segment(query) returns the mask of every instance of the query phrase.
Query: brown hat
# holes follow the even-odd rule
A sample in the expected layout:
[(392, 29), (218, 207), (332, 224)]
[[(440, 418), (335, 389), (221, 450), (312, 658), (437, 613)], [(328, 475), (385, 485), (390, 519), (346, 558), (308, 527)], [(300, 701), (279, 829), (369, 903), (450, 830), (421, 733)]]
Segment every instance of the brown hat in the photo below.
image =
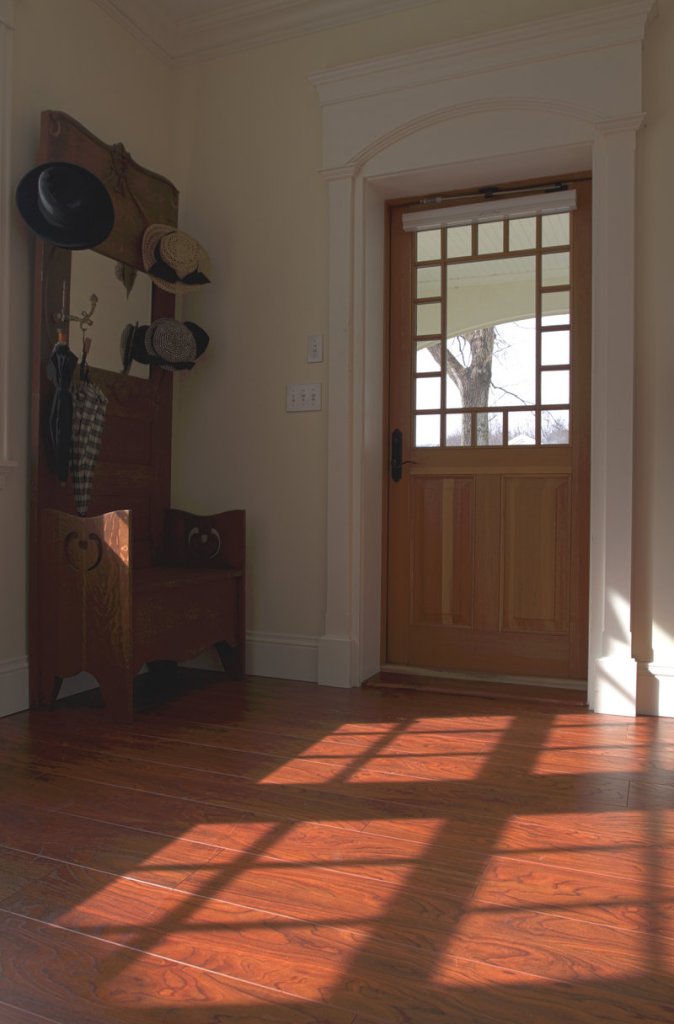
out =
[(157, 286), (166, 291), (178, 294), (186, 293), (201, 285), (209, 283), (210, 261), (207, 253), (197, 241), (187, 234), (170, 225), (160, 224), (152, 224), (144, 231), (142, 242), (142, 254), (143, 266)]

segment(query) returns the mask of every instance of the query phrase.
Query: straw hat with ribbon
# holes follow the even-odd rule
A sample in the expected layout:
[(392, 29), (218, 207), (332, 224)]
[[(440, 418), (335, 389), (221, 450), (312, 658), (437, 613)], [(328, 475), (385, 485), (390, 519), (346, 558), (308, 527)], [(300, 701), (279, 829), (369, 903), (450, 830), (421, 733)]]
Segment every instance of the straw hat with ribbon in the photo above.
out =
[(150, 325), (128, 324), (122, 333), (121, 342), (121, 349), (123, 372), (127, 373), (133, 360), (143, 364), (157, 365), (166, 370), (192, 369), (197, 359), (205, 350), (209, 341), (209, 335), (196, 324), (189, 321), (183, 323), (174, 319), (160, 318)]
[(177, 294), (184, 294), (203, 284), (209, 283), (210, 265), (208, 254), (196, 240), (184, 232), (166, 224), (153, 224), (145, 229), (142, 240), (142, 257), (144, 269), (160, 289)]

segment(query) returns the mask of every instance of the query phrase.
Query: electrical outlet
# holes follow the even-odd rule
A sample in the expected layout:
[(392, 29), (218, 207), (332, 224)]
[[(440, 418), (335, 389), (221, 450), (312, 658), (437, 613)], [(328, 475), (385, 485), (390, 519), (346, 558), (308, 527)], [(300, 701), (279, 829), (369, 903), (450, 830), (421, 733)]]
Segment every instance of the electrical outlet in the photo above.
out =
[(307, 338), (307, 363), (318, 363), (323, 361), (323, 336), (319, 334), (317, 335), (309, 335)]
[(289, 384), (286, 388), (286, 411), (291, 412), (318, 411), (321, 409), (322, 387), (320, 383), (308, 383), (306, 384)]

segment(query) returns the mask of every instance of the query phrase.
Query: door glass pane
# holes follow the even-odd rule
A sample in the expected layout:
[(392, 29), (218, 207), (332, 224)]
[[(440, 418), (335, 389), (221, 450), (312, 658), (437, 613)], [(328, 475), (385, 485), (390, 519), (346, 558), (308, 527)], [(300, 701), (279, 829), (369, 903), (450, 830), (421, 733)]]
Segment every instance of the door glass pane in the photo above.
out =
[(526, 249), (533, 249), (536, 245), (536, 218), (531, 217), (529, 218), (523, 218), (509, 221), (509, 247), (511, 251)]
[(552, 314), (562, 315), (566, 313), (566, 318), (565, 322), (568, 323), (569, 303), (569, 291), (561, 291), (563, 292), (541, 293), (541, 309), (542, 315), (546, 317)]
[(548, 247), (569, 245), (570, 237), (570, 215), (567, 211), (566, 213), (550, 214), (542, 216), (542, 247)]
[(441, 331), (441, 303), (429, 303), (427, 304), (417, 304), (416, 309), (416, 333), (418, 336), (425, 335), (439, 335)]
[(492, 369), (492, 379), (488, 405), (493, 406), (534, 404), (536, 399), (536, 323), (534, 318), (499, 325), (496, 329)]
[(452, 227), (447, 229), (447, 259), (454, 259), (472, 256), (472, 225)]
[(509, 446), (530, 445), (535, 444), (535, 432), (536, 420), (534, 411), (511, 411), (508, 417), (508, 442)]
[(541, 338), (541, 362), (543, 366), (568, 364), (570, 357), (570, 338), (569, 331), (555, 331), (553, 332), (543, 332)]
[(437, 260), (441, 258), (441, 229), (435, 229), (427, 231), (419, 231), (416, 236), (417, 244), (417, 261)]
[(479, 407), (534, 403), (536, 391), (536, 336), (534, 315), (536, 306), (535, 257), (527, 256), (458, 264), (447, 267), (446, 343), (448, 380), (453, 382), (454, 388), (448, 387), (447, 406)]
[(445, 383), (445, 408), (449, 410), (463, 407), (462, 397), (459, 388), (451, 376), (447, 375)]
[(431, 378), (418, 378), (416, 382), (416, 410), (439, 409), (441, 404), (441, 381), (439, 376)]
[(440, 427), (441, 419), (440, 415), (434, 414), (428, 415), (417, 415), (415, 418), (415, 447), (440, 447)]
[(441, 267), (439, 266), (425, 266), (417, 268), (417, 298), (441, 298), (441, 282), (442, 278)]
[(476, 413), (476, 441), (477, 445), (489, 446), (490, 445), (501, 445), (503, 442), (503, 414), (499, 412), (491, 413), (484, 413)]
[(446, 446), (451, 447), (471, 446), (472, 442), (472, 426), (470, 414), (448, 414), (446, 417)]
[(434, 350), (440, 351), (440, 343), (428, 342), (417, 343), (416, 350), (416, 373), (435, 372), (439, 369), (439, 364), (436, 360), (433, 355)]
[(542, 287), (569, 285), (569, 252), (563, 252), (561, 253), (555, 253), (543, 254), (541, 258)]
[(569, 370), (555, 370), (541, 372), (541, 404), (546, 405), (560, 404), (564, 405), (569, 403)]
[(478, 251), (479, 255), (502, 252), (504, 247), (503, 234), (503, 221), (491, 223), (478, 224)]
[(569, 444), (569, 410), (551, 410), (541, 412), (541, 444)]

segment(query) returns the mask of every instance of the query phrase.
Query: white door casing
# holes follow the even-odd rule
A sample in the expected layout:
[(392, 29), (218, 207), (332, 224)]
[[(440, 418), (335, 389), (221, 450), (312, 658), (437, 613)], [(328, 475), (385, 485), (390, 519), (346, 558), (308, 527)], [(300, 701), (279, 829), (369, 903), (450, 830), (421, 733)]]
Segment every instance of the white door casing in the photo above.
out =
[(329, 187), (329, 338), (327, 584), (325, 632), (319, 643), (319, 683), (355, 687), (380, 668), (383, 433), (385, 200), (591, 169), (593, 177), (593, 334), (591, 535), (588, 694), (590, 706), (601, 713), (636, 714), (637, 667), (631, 651), (630, 609), (634, 312), (635, 138), (644, 118), (641, 108), (641, 46), (653, 0), (635, 0), (358, 64), (311, 76), (323, 109), (323, 171)]

